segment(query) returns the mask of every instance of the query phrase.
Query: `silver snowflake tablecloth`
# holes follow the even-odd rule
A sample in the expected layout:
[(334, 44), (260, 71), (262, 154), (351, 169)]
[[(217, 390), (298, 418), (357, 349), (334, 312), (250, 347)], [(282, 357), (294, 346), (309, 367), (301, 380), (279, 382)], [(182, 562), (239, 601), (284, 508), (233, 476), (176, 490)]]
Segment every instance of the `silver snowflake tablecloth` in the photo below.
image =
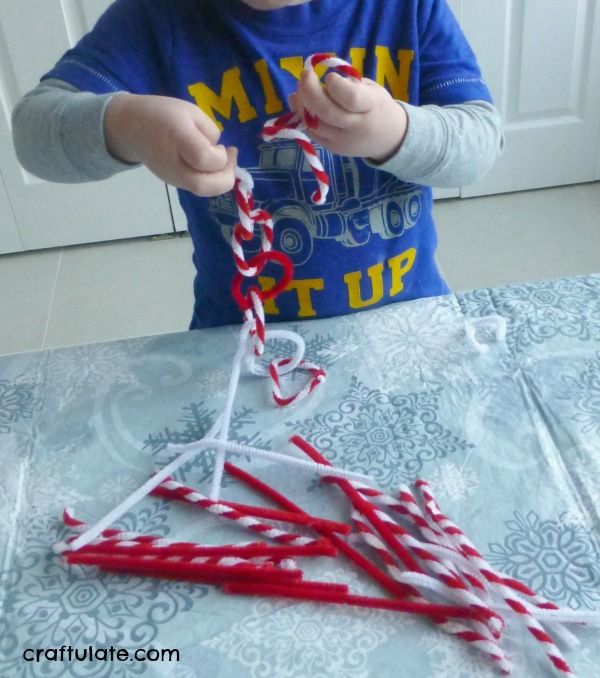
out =
[[(84, 521), (100, 517), (146, 479), (154, 466), (164, 464), (167, 443), (185, 443), (201, 437), (221, 408), (239, 329), (222, 328), (0, 358), (0, 558), (0, 676), (128, 676), (329, 678), (398, 676), (469, 678), (494, 675), (483, 658), (424, 622), (391, 613), (224, 596), (212, 587), (97, 574), (92, 568), (68, 567), (49, 551), (52, 543), (66, 536), (58, 518), (64, 506), (73, 506)], [(282, 412), (269, 406), (265, 381), (243, 376), (232, 423), (234, 439), (279, 450), (291, 434), (300, 432), (336, 464), (370, 474), (387, 490), (420, 476), (428, 479), (446, 511), (463, 527), (493, 564), (565, 607), (592, 610), (600, 606), (600, 275), (545, 283), (505, 287), (403, 304), (342, 318), (308, 322), (294, 327), (306, 340), (309, 358), (328, 369), (328, 382), (308, 401)], [(123, 529), (216, 543), (244, 540), (248, 537), (195, 510), (149, 498), (118, 522)], [(290, 473), (269, 463), (237, 459), (316, 514), (347, 519), (347, 506), (336, 492), (303, 472)], [(62, 647), (177, 648), (180, 662), (27, 662), (24, 649)], [(509, 626), (505, 643), (520, 676), (547, 675), (547, 659), (519, 626)], [(597, 676), (600, 663), (600, 632), (580, 629), (581, 647), (566, 654), (578, 676)], [(501, 315), (508, 321), (507, 339), (498, 341), (481, 326), (476, 332), (489, 351), (478, 352), (465, 331), (473, 319)], [(374, 592), (368, 583), (340, 561), (323, 560), (315, 568), (321, 579), (350, 582), (354, 590)], [(184, 467), (178, 478), (205, 490), (213, 467), (211, 456)], [(231, 479), (222, 492), (228, 498), (253, 498)]]

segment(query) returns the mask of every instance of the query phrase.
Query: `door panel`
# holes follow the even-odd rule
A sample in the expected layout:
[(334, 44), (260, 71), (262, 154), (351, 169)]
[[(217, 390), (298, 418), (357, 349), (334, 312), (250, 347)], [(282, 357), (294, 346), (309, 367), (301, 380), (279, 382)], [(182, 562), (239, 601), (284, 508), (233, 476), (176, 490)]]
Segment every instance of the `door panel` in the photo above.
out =
[(554, 0), (550, 7), (546, 0), (464, 0), (464, 29), (475, 51), (502, 115), (507, 143), (505, 153), (492, 170), (483, 180), (462, 190), (463, 197), (590, 181), (597, 177), (600, 107), (600, 14), (597, 0)]
[(12, 109), (22, 95), (37, 84), (40, 76), (49, 69), (109, 4), (109, 0), (64, 0), (52, 2), (45, 0), (0, 0), (0, 166), (25, 250), (148, 235), (172, 231), (172, 222), (164, 185), (144, 169), (133, 170), (104, 181), (73, 185), (53, 184), (42, 181), (24, 171), (18, 163), (12, 147), (10, 128), (10, 117)]

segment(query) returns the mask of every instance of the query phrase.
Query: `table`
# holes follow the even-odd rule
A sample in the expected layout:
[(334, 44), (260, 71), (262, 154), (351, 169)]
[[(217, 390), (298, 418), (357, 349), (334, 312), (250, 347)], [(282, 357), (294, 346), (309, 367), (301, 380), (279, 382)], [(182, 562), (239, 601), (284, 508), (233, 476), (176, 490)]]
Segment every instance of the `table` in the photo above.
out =
[[(72, 505), (83, 520), (97, 519), (147, 478), (155, 463), (164, 464), (167, 442), (186, 443), (201, 437), (222, 405), (239, 329), (229, 327), (11, 356), (0, 359), (0, 552), (2, 571), (0, 598), (0, 676), (129, 676), (327, 678), (368, 676), (465, 677), (494, 675), (484, 659), (426, 623), (390, 613), (226, 596), (211, 587), (96, 574), (93, 569), (68, 568), (48, 549), (66, 534), (58, 519), (64, 506)], [(422, 475), (429, 480), (444, 507), (497, 567), (521, 579), (547, 597), (573, 609), (600, 608), (600, 275), (547, 282), (503, 287), (407, 303), (340, 318), (306, 322), (295, 326), (306, 340), (309, 358), (328, 369), (328, 381), (312, 398), (282, 413), (267, 404), (267, 383), (251, 376), (243, 377), (233, 419), (233, 436), (240, 441), (279, 450), (292, 433), (301, 433), (338, 465), (372, 474), (386, 490)], [(220, 543), (233, 535), (218, 521), (192, 509), (149, 498), (119, 521), (123, 529)], [(315, 513), (339, 519), (348, 510), (341, 496), (302, 471), (290, 473), (267, 462), (251, 462), (253, 471)], [(180, 662), (24, 661), (24, 649), (62, 647), (178, 648)], [(505, 644), (522, 677), (547, 675), (546, 659), (520, 626), (509, 627)], [(576, 631), (583, 645), (566, 655), (578, 676), (598, 676), (600, 633), (588, 628)], [(489, 350), (481, 354), (466, 335), (467, 322), (491, 315), (505, 316), (509, 325), (505, 341), (480, 326), (477, 336)], [(337, 560), (319, 564), (321, 578), (349, 582), (355, 590), (370, 591), (363, 578)], [(205, 490), (213, 459), (204, 458), (184, 468), (179, 478)], [(242, 488), (229, 480), (222, 493), (228, 498), (249, 499)]]

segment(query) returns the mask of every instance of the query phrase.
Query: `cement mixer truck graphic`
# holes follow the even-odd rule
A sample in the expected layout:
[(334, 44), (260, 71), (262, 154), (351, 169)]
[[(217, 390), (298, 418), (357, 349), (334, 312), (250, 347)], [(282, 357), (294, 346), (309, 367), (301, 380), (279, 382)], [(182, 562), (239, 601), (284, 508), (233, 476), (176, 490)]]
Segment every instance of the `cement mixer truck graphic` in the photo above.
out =
[[(275, 232), (274, 248), (286, 253), (297, 266), (304, 263), (311, 257), (315, 239), (334, 239), (346, 247), (357, 247), (367, 244), (373, 232), (386, 239), (399, 237), (418, 222), (422, 208), (422, 193), (418, 186), (402, 184), (390, 174), (383, 172), (370, 172), (361, 177), (356, 159), (330, 154), (319, 148), (322, 161), (331, 181), (332, 188), (324, 205), (314, 206), (309, 199), (316, 187), (315, 178), (301, 151), (294, 142), (279, 142), (275, 145), (265, 144), (260, 147), (260, 168), (251, 170), (255, 185), (254, 195), (256, 206), (268, 208), (274, 218)], [(231, 193), (210, 199), (209, 206), (210, 215), (220, 224), (224, 238), (229, 242), (233, 228), (238, 219), (236, 207)], [(269, 184), (276, 187), (276, 193), (280, 198), (266, 202)], [(257, 237), (244, 247), (250, 252), (258, 251), (260, 242)]]

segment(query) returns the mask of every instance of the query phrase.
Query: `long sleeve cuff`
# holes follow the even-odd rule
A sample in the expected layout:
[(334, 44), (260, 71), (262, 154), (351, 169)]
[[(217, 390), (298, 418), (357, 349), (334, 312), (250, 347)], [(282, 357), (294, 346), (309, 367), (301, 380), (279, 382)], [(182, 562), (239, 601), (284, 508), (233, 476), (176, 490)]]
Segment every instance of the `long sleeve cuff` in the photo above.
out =
[(104, 115), (107, 107), (115, 93), (100, 95), (78, 91), (67, 83), (55, 80), (48, 80), (39, 85), (20, 100), (12, 115), (13, 140), (18, 159), (25, 169), (45, 180), (68, 183), (76, 183), (109, 178), (115, 174), (137, 166), (121, 162), (113, 157), (106, 148), (104, 132)]
[(499, 114), (493, 105), (483, 101), (474, 101), (461, 104), (441, 107), (431, 105), (419, 107), (399, 102), (406, 110), (408, 118), (407, 133), (398, 151), (384, 163), (374, 163), (366, 158), (365, 162), (370, 166), (390, 173), (404, 181), (438, 187), (457, 187), (476, 181), (488, 171), (502, 150), (504, 143)]

